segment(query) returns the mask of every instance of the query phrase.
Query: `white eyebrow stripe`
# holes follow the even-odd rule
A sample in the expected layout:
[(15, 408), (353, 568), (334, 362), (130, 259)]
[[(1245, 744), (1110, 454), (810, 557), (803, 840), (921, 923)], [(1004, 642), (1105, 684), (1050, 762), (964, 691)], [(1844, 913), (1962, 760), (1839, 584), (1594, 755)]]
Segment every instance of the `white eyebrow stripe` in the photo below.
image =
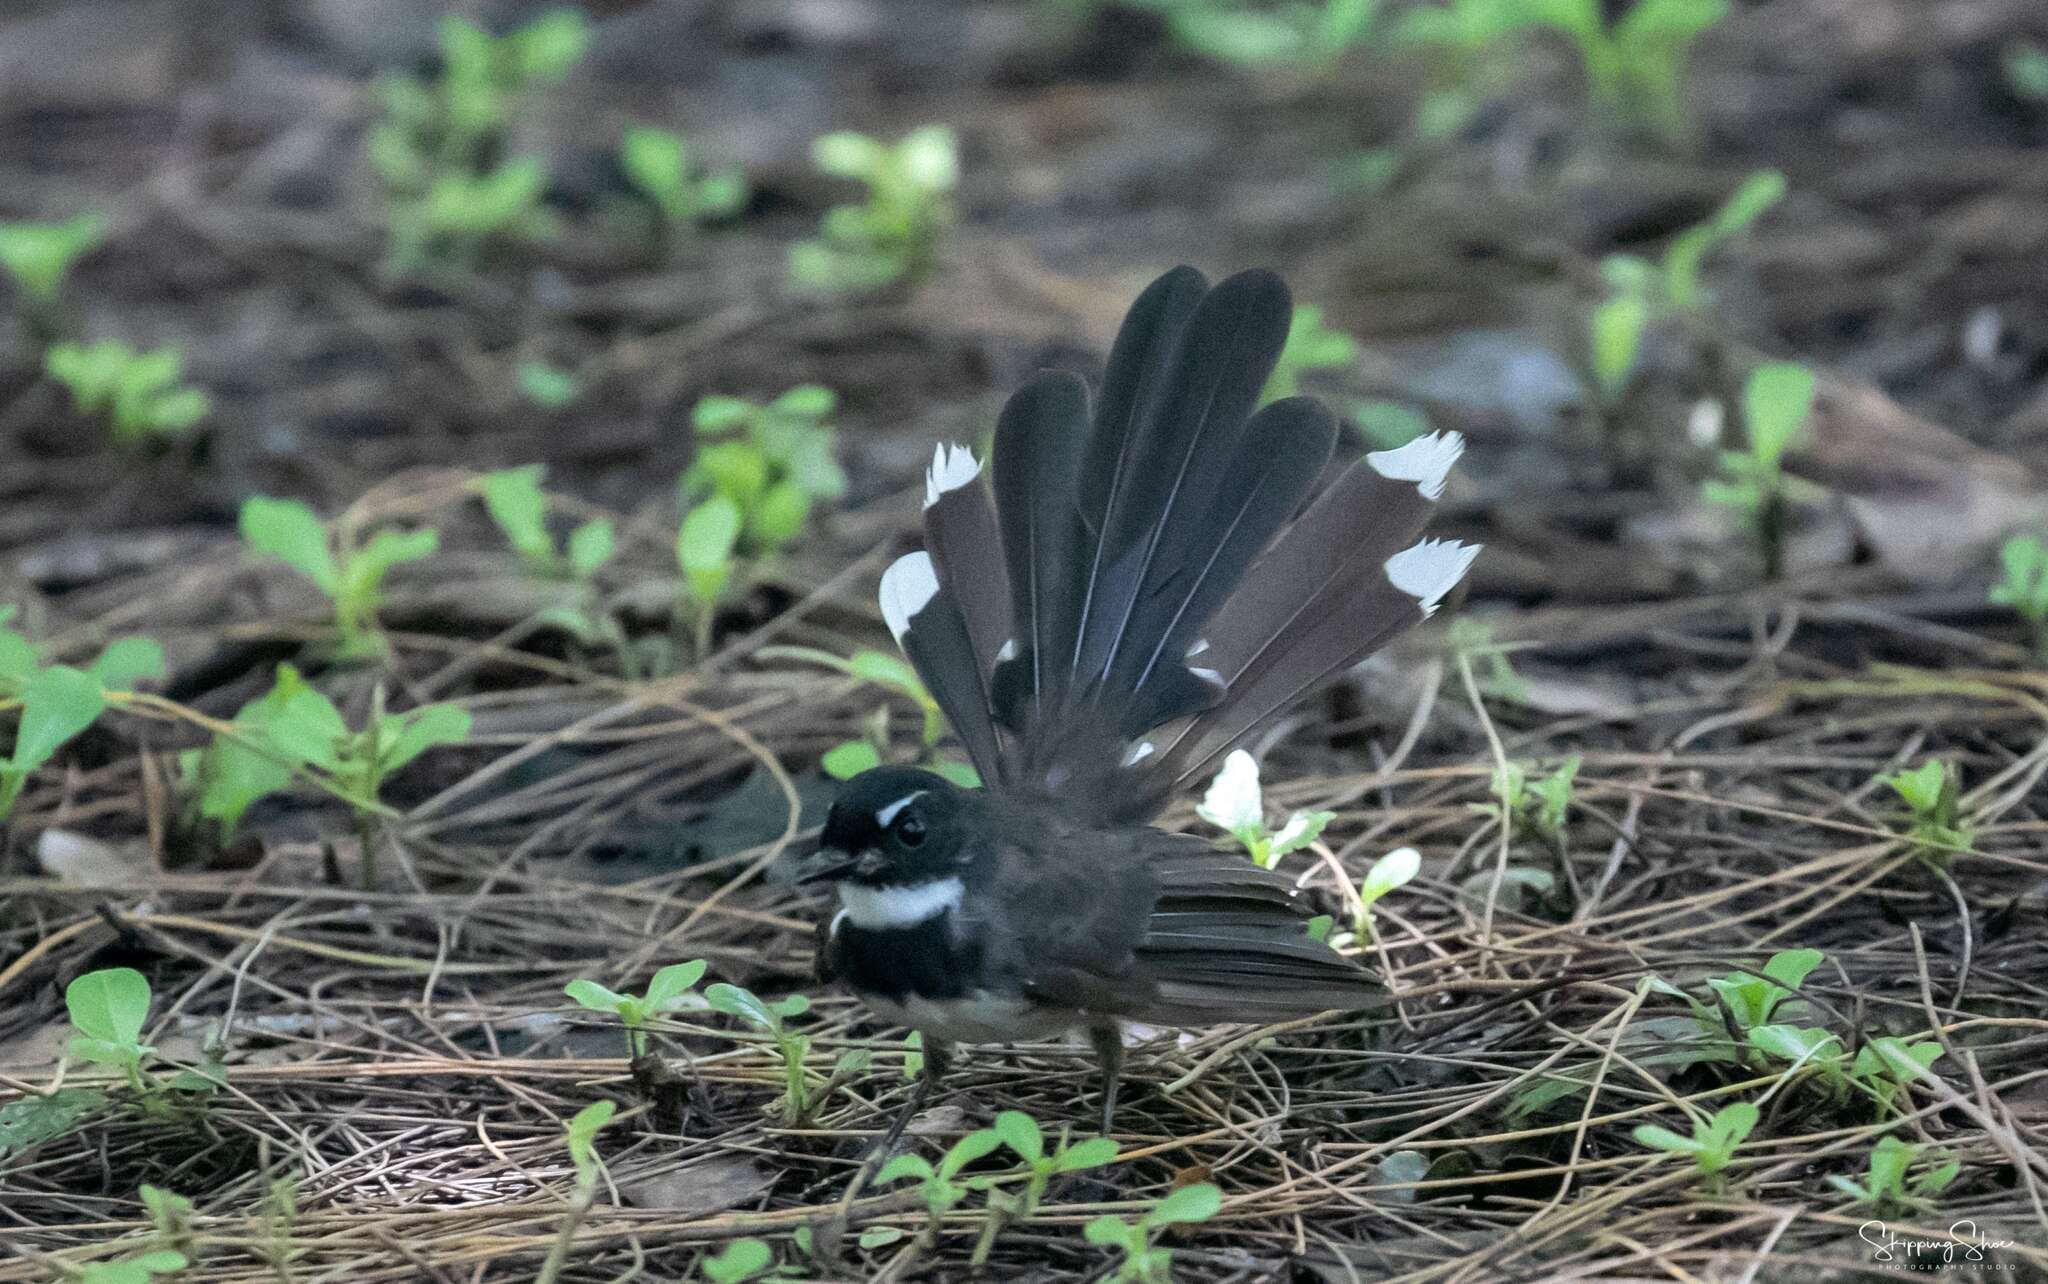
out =
[(887, 805), (874, 813), (877, 824), (885, 828), (890, 825), (902, 809), (918, 798), (924, 796), (927, 791), (917, 790)]
[(859, 927), (871, 929), (903, 928), (921, 923), (958, 906), (964, 892), (964, 882), (956, 876), (903, 886), (872, 887), (852, 882), (840, 882), (838, 889), (843, 908), (840, 913), (845, 920)]

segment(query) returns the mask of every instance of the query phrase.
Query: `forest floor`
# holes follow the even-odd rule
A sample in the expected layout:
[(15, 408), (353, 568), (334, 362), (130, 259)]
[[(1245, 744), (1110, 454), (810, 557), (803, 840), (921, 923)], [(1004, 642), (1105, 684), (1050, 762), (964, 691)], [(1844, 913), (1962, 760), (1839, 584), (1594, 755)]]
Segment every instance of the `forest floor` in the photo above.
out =
[[(0, 598), (46, 659), (79, 662), (127, 634), (159, 641), (168, 667), (29, 779), (0, 843), (0, 1281), (51, 1279), (174, 1244), (202, 1280), (716, 1279), (704, 1258), (753, 1236), (790, 1278), (938, 1278), (1107, 1278), (1121, 1259), (1081, 1234), (1102, 1213), (1135, 1219), (1172, 1187), (1214, 1181), (1221, 1211), (1163, 1237), (1182, 1280), (1823, 1280), (1877, 1277), (1933, 1255), (2002, 1280), (2048, 1275), (2048, 672), (2017, 617), (1986, 599), (2003, 537), (2048, 522), (2048, 106), (2013, 87), (2005, 55), (2048, 31), (2036, 0), (1778, 0), (1742, 4), (1696, 47), (1684, 140), (1647, 143), (1590, 108), (1573, 59), (1539, 40), (1460, 131), (1424, 144), (1406, 133), (1424, 85), (1412, 59), (1364, 55), (1322, 72), (1241, 72), (1177, 48), (1161, 20), (1134, 7), (853, 0), (595, 5), (590, 53), (519, 122), (512, 145), (546, 159), (558, 234), (423, 283), (382, 274), (387, 208), (365, 154), (378, 70), (431, 65), (437, 6), (421, 1), (214, 5), (142, 0), (38, 7), (0, 21), (0, 218), (106, 212), (112, 231), (70, 281), (68, 328), (181, 351), (214, 406), (201, 431), (158, 451), (117, 447), (44, 376), (24, 323), (0, 320)], [(896, 752), (920, 749), (909, 703), (792, 651), (887, 648), (873, 583), (911, 534), (934, 441), (983, 441), (1004, 394), (1045, 364), (1094, 372), (1132, 294), (1173, 263), (1273, 267), (1361, 352), (1305, 383), (1347, 414), (1363, 399), (1407, 405), (1471, 440), (1433, 531), (1486, 544), (1461, 602), (1259, 742), (1271, 804), (1334, 812), (1318, 846), (1287, 860), (1346, 941), (1364, 872), (1391, 848), (1417, 848), (1421, 874), (1377, 903), (1362, 949), (1391, 987), (1383, 1012), (1162, 1038), (1131, 1053), (1113, 1166), (1054, 1181), (1036, 1214), (993, 1235), (981, 1192), (937, 1218), (903, 1185), (840, 1199), (866, 1148), (910, 1090), (903, 1036), (808, 978), (817, 903), (775, 876), (776, 861), (832, 798), (818, 759), (891, 707)], [(725, 602), (702, 640), (668, 630), (692, 406), (711, 393), (767, 398), (804, 382), (831, 388), (847, 492)], [(308, 786), (259, 802), (232, 843), (194, 819), (179, 758), (270, 687), (279, 662), (294, 663), (347, 717), (453, 701), (471, 732), (394, 775), (370, 820)], [(788, 286), (786, 254), (847, 191), (811, 167), (811, 140), (850, 127), (887, 139), (938, 121), (961, 138), (959, 222), (918, 287), (824, 303)], [(1700, 487), (1715, 458), (1697, 431), (1764, 355), (1819, 373), (1778, 580)], [(385, 524), (439, 530), (439, 551), (390, 575), (379, 662), (335, 662), (331, 614), (311, 584), (243, 545), (235, 516), (252, 494), (303, 498), (352, 540)], [(1651, 332), (1623, 393), (1597, 393), (1585, 337), (1610, 254), (1655, 255), (1761, 170), (1785, 175), (1786, 197), (1708, 262), (1709, 309)], [(638, 674), (547, 621), (567, 590), (524, 569), (475, 499), (480, 473), (533, 462), (564, 519), (612, 518), (618, 550), (587, 589), (663, 672)], [(665, 256), (621, 240), (602, 212), (629, 195), (611, 158), (624, 123), (666, 124), (750, 179), (748, 206)], [(573, 978), (637, 991), (657, 967), (692, 959), (766, 997), (805, 992), (802, 1119), (785, 1118), (784, 1048), (728, 1015), (688, 1004), (653, 1022), (655, 1057), (629, 1063), (619, 1025), (562, 997)], [(911, 1133), (930, 1156), (1006, 1108), (1087, 1130), (1095, 1088), (1083, 1047), (973, 1049)], [(66, 1050), (68, 983), (122, 965), (150, 978), (152, 1075), (209, 1066), (210, 1089), (110, 1090)], [(1916, 842), (1888, 774), (1937, 761), (1954, 769), (1956, 842)], [(1635, 1136), (1648, 1123), (1688, 1137), (1730, 1105), (1757, 1119), (1717, 1173)], [(621, 1103), (582, 1205), (564, 1122), (600, 1098)], [(1883, 1139), (1915, 1148), (1897, 1200), (1859, 1199)], [(1503, 797), (1576, 762), (1559, 824)], [(575, 398), (548, 409), (520, 391), (531, 362), (574, 373)], [(145, 1182), (194, 1201), (188, 1226), (169, 1234), (138, 1195)], [(1162, 823), (1200, 828), (1186, 797)]]

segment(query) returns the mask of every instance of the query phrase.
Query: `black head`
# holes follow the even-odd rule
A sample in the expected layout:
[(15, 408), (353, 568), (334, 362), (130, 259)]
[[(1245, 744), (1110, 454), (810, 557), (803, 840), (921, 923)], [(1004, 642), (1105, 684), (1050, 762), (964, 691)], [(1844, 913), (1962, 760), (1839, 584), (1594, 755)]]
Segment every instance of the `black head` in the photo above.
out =
[(804, 860), (796, 873), (799, 883), (829, 880), (878, 887), (914, 885), (957, 875), (967, 851), (969, 799), (967, 793), (934, 773), (907, 767), (879, 767), (846, 781), (827, 817), (816, 853)]

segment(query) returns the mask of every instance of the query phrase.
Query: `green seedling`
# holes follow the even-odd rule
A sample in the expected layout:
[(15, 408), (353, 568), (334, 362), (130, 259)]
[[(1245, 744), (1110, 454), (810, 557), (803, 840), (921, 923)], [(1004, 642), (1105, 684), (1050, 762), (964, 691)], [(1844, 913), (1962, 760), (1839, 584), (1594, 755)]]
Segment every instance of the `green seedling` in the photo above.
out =
[(1312, 305), (1301, 305), (1294, 310), (1286, 340), (1273, 372), (1262, 391), (1261, 403), (1299, 395), (1301, 376), (1317, 371), (1346, 369), (1357, 361), (1359, 352), (1358, 340), (1347, 334), (1323, 326), (1321, 309)]
[(187, 1257), (179, 1252), (163, 1248), (119, 1261), (87, 1264), (79, 1268), (74, 1278), (78, 1284), (149, 1284), (155, 1276), (182, 1272), (189, 1264)]
[(1594, 100), (1673, 142), (1686, 138), (1689, 122), (1684, 99), (1684, 77), (1695, 38), (1719, 23), (1728, 14), (1728, 0), (1642, 0), (1624, 10), (1609, 24), (1603, 0), (1519, 0), (1520, 23), (1552, 29), (1567, 37), (1579, 53)]
[(192, 1199), (146, 1183), (140, 1186), (139, 1193), (151, 1221), (154, 1237), (164, 1247), (189, 1254), (193, 1249), (193, 1220), (195, 1209)]
[(342, 658), (365, 658), (381, 654), (385, 645), (375, 626), (385, 576), (398, 564), (426, 559), (439, 549), (439, 534), (433, 528), (404, 532), (388, 528), (376, 530), (359, 548), (332, 548), (327, 531), (313, 511), (302, 502), (258, 496), (244, 502), (238, 524), (244, 540), (255, 552), (278, 558), (314, 584), (332, 602), (339, 639), (338, 652)]
[(745, 206), (750, 194), (745, 179), (737, 169), (702, 172), (692, 157), (686, 140), (676, 132), (657, 128), (629, 126), (625, 130), (620, 153), (621, 167), (628, 180), (653, 210), (657, 240), (671, 246), (686, 240), (700, 224), (731, 216)]
[(1732, 1160), (1735, 1152), (1758, 1123), (1759, 1110), (1752, 1102), (1732, 1102), (1709, 1118), (1694, 1117), (1693, 1134), (1689, 1138), (1657, 1125), (1640, 1125), (1633, 1130), (1633, 1138), (1643, 1146), (1691, 1158), (1697, 1174), (1710, 1192), (1719, 1193), (1724, 1187), (1723, 1172)]
[(990, 1188), (988, 1192), (989, 1215), (970, 1261), (975, 1270), (983, 1268), (998, 1236), (1005, 1227), (1031, 1218), (1036, 1212), (1053, 1177), (1098, 1168), (1114, 1162), (1120, 1149), (1116, 1141), (1102, 1136), (1072, 1144), (1065, 1129), (1054, 1146), (1048, 1149), (1040, 1124), (1027, 1113), (1007, 1109), (997, 1114), (992, 1129), (1004, 1146), (1017, 1155), (1025, 1170), (1024, 1184), (1012, 1193)]
[(606, 1169), (595, 1145), (596, 1134), (610, 1122), (616, 1110), (616, 1104), (608, 1100), (601, 1100), (581, 1109), (565, 1126), (565, 1142), (576, 1176), (572, 1195), (556, 1239), (535, 1278), (536, 1284), (554, 1284), (570, 1258), (576, 1232), (595, 1200), (598, 1184)]
[(1221, 1191), (1212, 1183), (1199, 1183), (1179, 1188), (1159, 1201), (1134, 1223), (1109, 1213), (1097, 1217), (1085, 1224), (1084, 1237), (1089, 1243), (1119, 1249), (1123, 1256), (1114, 1274), (1107, 1278), (1122, 1284), (1168, 1284), (1172, 1279), (1172, 1251), (1157, 1244), (1161, 1232), (1172, 1226), (1207, 1222), (1221, 1209)]
[(612, 556), (616, 547), (612, 522), (599, 517), (572, 529), (565, 544), (559, 547), (547, 526), (547, 499), (540, 484), (544, 476), (544, 466), (533, 465), (486, 474), (478, 485), (488, 513), (530, 571), (540, 576), (567, 577), (586, 584)]
[(691, 417), (699, 443), (695, 460), (680, 482), (683, 499), (693, 503), (710, 495), (729, 499), (741, 519), (736, 545), (744, 556), (759, 557), (781, 553), (801, 535), (816, 502), (838, 499), (846, 490), (846, 477), (836, 458), (836, 430), (829, 421), (838, 403), (835, 393), (820, 385), (799, 385), (764, 404), (737, 397), (709, 395), (698, 402)]
[(554, 222), (540, 202), (548, 178), (538, 159), (503, 155), (505, 140), (521, 106), (537, 89), (561, 81), (580, 59), (589, 41), (588, 22), (578, 11), (560, 8), (507, 35), (493, 36), (458, 16), (445, 17), (441, 31), (442, 75), (431, 83), (404, 77), (388, 79), (380, 87), (384, 116), (368, 137), (369, 159), (384, 185), (390, 211), (386, 270), (395, 275), (415, 273), (438, 264), (473, 266), (489, 243), (532, 239), (549, 234)]
[(565, 994), (585, 1009), (615, 1014), (625, 1027), (629, 1056), (637, 1059), (646, 1053), (645, 1025), (651, 1019), (684, 1006), (692, 990), (705, 973), (707, 965), (702, 959), (661, 968), (652, 978), (645, 993), (637, 996), (617, 993), (591, 980), (578, 978), (565, 985)]
[(1882, 779), (1911, 809), (1907, 833), (1924, 859), (1944, 869), (1956, 853), (1969, 851), (1974, 843), (1975, 830), (1960, 819), (1960, 777), (1953, 765), (1931, 760), (1914, 769), (1902, 769)]
[(828, 134), (813, 142), (812, 160), (824, 173), (861, 184), (866, 190), (865, 201), (827, 210), (819, 237), (794, 245), (787, 264), (792, 282), (804, 292), (829, 295), (868, 293), (898, 284), (915, 284), (927, 278), (936, 267), (941, 242), (957, 218), (951, 194), (959, 182), (958, 144), (952, 129), (941, 124), (917, 128), (893, 145), (852, 131)]
[(743, 522), (739, 507), (725, 495), (714, 495), (689, 510), (678, 528), (676, 551), (686, 597), (678, 603), (678, 615), (695, 619), (695, 644), (698, 655), (709, 653), (714, 613), (734, 579), (737, 559), (736, 552)]
[(1729, 508), (1745, 522), (1762, 556), (1765, 578), (1775, 580), (1782, 574), (1789, 512), (1794, 501), (1815, 494), (1818, 489), (1783, 472), (1783, 456), (1798, 443), (1816, 400), (1816, 382), (1811, 370), (1792, 364), (1769, 364), (1755, 369), (1746, 381), (1743, 405), (1748, 438), (1746, 450), (1722, 450), (1720, 461), (1721, 477), (1704, 482), (1702, 492), (1707, 501)]
[(91, 345), (57, 344), (45, 353), (45, 373), (69, 390), (75, 408), (81, 415), (106, 419), (115, 442), (124, 446), (170, 440), (192, 430), (210, 411), (212, 405), (204, 390), (180, 384), (182, 358), (172, 347), (139, 354), (118, 341), (108, 340)]
[(769, 1037), (782, 1059), (784, 1074), (784, 1091), (777, 1105), (778, 1116), (790, 1126), (801, 1126), (842, 1080), (857, 1072), (862, 1062), (859, 1056), (842, 1056), (823, 1086), (814, 1088), (804, 1063), (812, 1046), (809, 1037), (789, 1027), (788, 1021), (809, 1011), (809, 998), (795, 993), (770, 1004), (742, 987), (721, 983), (708, 987), (704, 996), (713, 1009), (739, 1019)]
[(2017, 98), (2034, 103), (2048, 103), (2048, 48), (2033, 40), (2015, 39), (2007, 44), (2001, 54), (2001, 66), (2007, 86)]
[(936, 1166), (918, 1154), (901, 1154), (890, 1160), (876, 1176), (876, 1184), (885, 1185), (907, 1179), (915, 1180), (933, 1224), (961, 1203), (977, 1186), (959, 1176), (964, 1168), (994, 1152), (1004, 1141), (995, 1129), (987, 1128), (970, 1132), (961, 1137), (949, 1148)]
[(142, 1072), (143, 1059), (155, 1056), (155, 1049), (140, 1041), (151, 1003), (151, 990), (146, 978), (133, 969), (122, 967), (89, 972), (74, 979), (66, 988), (65, 1002), (73, 1027), (78, 1031), (68, 1046), (69, 1055), (79, 1060), (117, 1070), (139, 1095), (148, 1091)]
[(59, 332), (58, 313), (67, 279), (76, 263), (103, 243), (109, 229), (106, 217), (89, 211), (62, 223), (0, 222), (0, 266), (13, 281), (19, 309), (32, 334), (41, 342), (49, 342)]
[(573, 373), (540, 361), (521, 362), (515, 369), (515, 378), (521, 393), (531, 404), (544, 410), (555, 411), (564, 409), (575, 403), (582, 391), (580, 382)]
[(1710, 257), (1745, 234), (1761, 216), (1782, 199), (1788, 186), (1782, 173), (1763, 170), (1747, 179), (1710, 218), (1676, 235), (1656, 262), (1627, 253), (1607, 256), (1600, 265), (1607, 295), (1589, 315), (1590, 357), (1596, 385), (1608, 404), (1619, 402), (1629, 386), (1638, 365), (1643, 338), (1651, 328), (1669, 320), (1701, 324), (1713, 300), (1703, 283), (1703, 269)]
[(1497, 767), (1491, 781), (1495, 802), (1471, 805), (1474, 811), (1511, 826), (1513, 841), (1535, 839), (1560, 852), (1566, 847), (1568, 817), (1581, 758), (1574, 754), (1545, 777), (1532, 780), (1529, 766), (1514, 760)]
[(1374, 862), (1359, 886), (1357, 917), (1354, 924), (1354, 934), (1362, 938), (1370, 938), (1374, 933), (1372, 911), (1373, 905), (1388, 894), (1413, 881), (1420, 871), (1420, 854), (1414, 847), (1402, 847), (1386, 854)]
[(2033, 535), (2016, 535), (2006, 540), (1999, 551), (2003, 578), (1990, 588), (1988, 602), (2013, 609), (2028, 624), (2038, 654), (2048, 661), (2048, 543)]
[(718, 1254), (703, 1258), (699, 1268), (703, 1279), (711, 1284), (737, 1284), (757, 1278), (767, 1272), (773, 1264), (773, 1251), (767, 1243), (757, 1238), (743, 1237), (728, 1242)]
[[(866, 648), (844, 658), (812, 647), (765, 647), (759, 655), (763, 660), (788, 659), (818, 664), (903, 696), (918, 709), (922, 726), (920, 765), (964, 788), (979, 788), (982, 782), (971, 765), (936, 755), (946, 726), (941, 709), (912, 667), (898, 656)], [(879, 706), (868, 722), (869, 732), (863, 739), (846, 741), (832, 747), (821, 757), (820, 768), (833, 779), (846, 780), (883, 763), (890, 744), (888, 706)]]
[(1328, 811), (1293, 811), (1277, 831), (1267, 828), (1257, 763), (1247, 751), (1235, 750), (1230, 753), (1196, 809), (1197, 816), (1235, 836), (1260, 868), (1272, 869), (1280, 859), (1315, 842), (1335, 814)]
[(366, 725), (353, 731), (335, 705), (288, 665), (279, 665), (272, 690), (237, 713), (232, 732), (218, 735), (206, 749), (186, 755), (181, 764), (201, 816), (219, 821), (230, 836), (253, 802), (286, 788), (300, 774), (352, 806), (362, 846), (364, 887), (374, 887), (376, 824), (385, 811), (379, 798), (385, 781), (431, 748), (467, 741), (473, 719), (467, 711), (450, 704), (427, 705), (400, 713), (384, 714), (380, 687)]
[(576, 1176), (578, 1191), (594, 1189), (604, 1169), (603, 1161), (595, 1149), (595, 1136), (613, 1119), (617, 1104), (609, 1100), (601, 1100), (584, 1107), (565, 1126), (565, 1142)]
[(1380, 0), (1294, 0), (1275, 6), (1254, 5), (1241, 0), (1150, 0), (1147, 6), (1161, 12), (1175, 41), (1197, 54), (1248, 69), (1292, 68), (1311, 75), (1327, 71), (1339, 58), (1370, 39)]
[(1961, 1171), (1960, 1161), (1948, 1160), (1915, 1174), (1910, 1172), (1927, 1148), (1888, 1134), (1877, 1141), (1869, 1156), (1867, 1176), (1861, 1182), (1845, 1175), (1830, 1175), (1827, 1180), (1840, 1192), (1880, 1215), (1897, 1215), (1923, 1211), (1952, 1184)]

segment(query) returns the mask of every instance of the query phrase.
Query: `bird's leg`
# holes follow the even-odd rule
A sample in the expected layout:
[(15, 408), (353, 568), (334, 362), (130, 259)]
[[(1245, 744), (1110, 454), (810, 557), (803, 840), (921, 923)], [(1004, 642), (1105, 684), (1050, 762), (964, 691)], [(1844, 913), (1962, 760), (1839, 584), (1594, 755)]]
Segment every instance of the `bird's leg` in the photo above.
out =
[(899, 1111), (882, 1138), (871, 1147), (848, 1187), (840, 1198), (833, 1214), (814, 1229), (821, 1251), (828, 1259), (836, 1257), (838, 1244), (843, 1235), (851, 1207), (895, 1148), (911, 1119), (922, 1110), (951, 1064), (952, 1044), (926, 1036), (923, 1041), (921, 1074), (908, 1103)]
[(1105, 1136), (1111, 1135), (1113, 1117), (1118, 1094), (1119, 1079), (1123, 1053), (1121, 1029), (1114, 1021), (1090, 1025), (1090, 1039), (1103, 1076), (1103, 1099), (1101, 1111), (1101, 1133)]
[(911, 1119), (922, 1110), (950, 1066), (952, 1050), (950, 1043), (927, 1036), (923, 1041), (922, 1055), (923, 1059), (919, 1081), (906, 1105), (898, 1114), (869, 1158), (871, 1165), (885, 1158), (894, 1149)]

